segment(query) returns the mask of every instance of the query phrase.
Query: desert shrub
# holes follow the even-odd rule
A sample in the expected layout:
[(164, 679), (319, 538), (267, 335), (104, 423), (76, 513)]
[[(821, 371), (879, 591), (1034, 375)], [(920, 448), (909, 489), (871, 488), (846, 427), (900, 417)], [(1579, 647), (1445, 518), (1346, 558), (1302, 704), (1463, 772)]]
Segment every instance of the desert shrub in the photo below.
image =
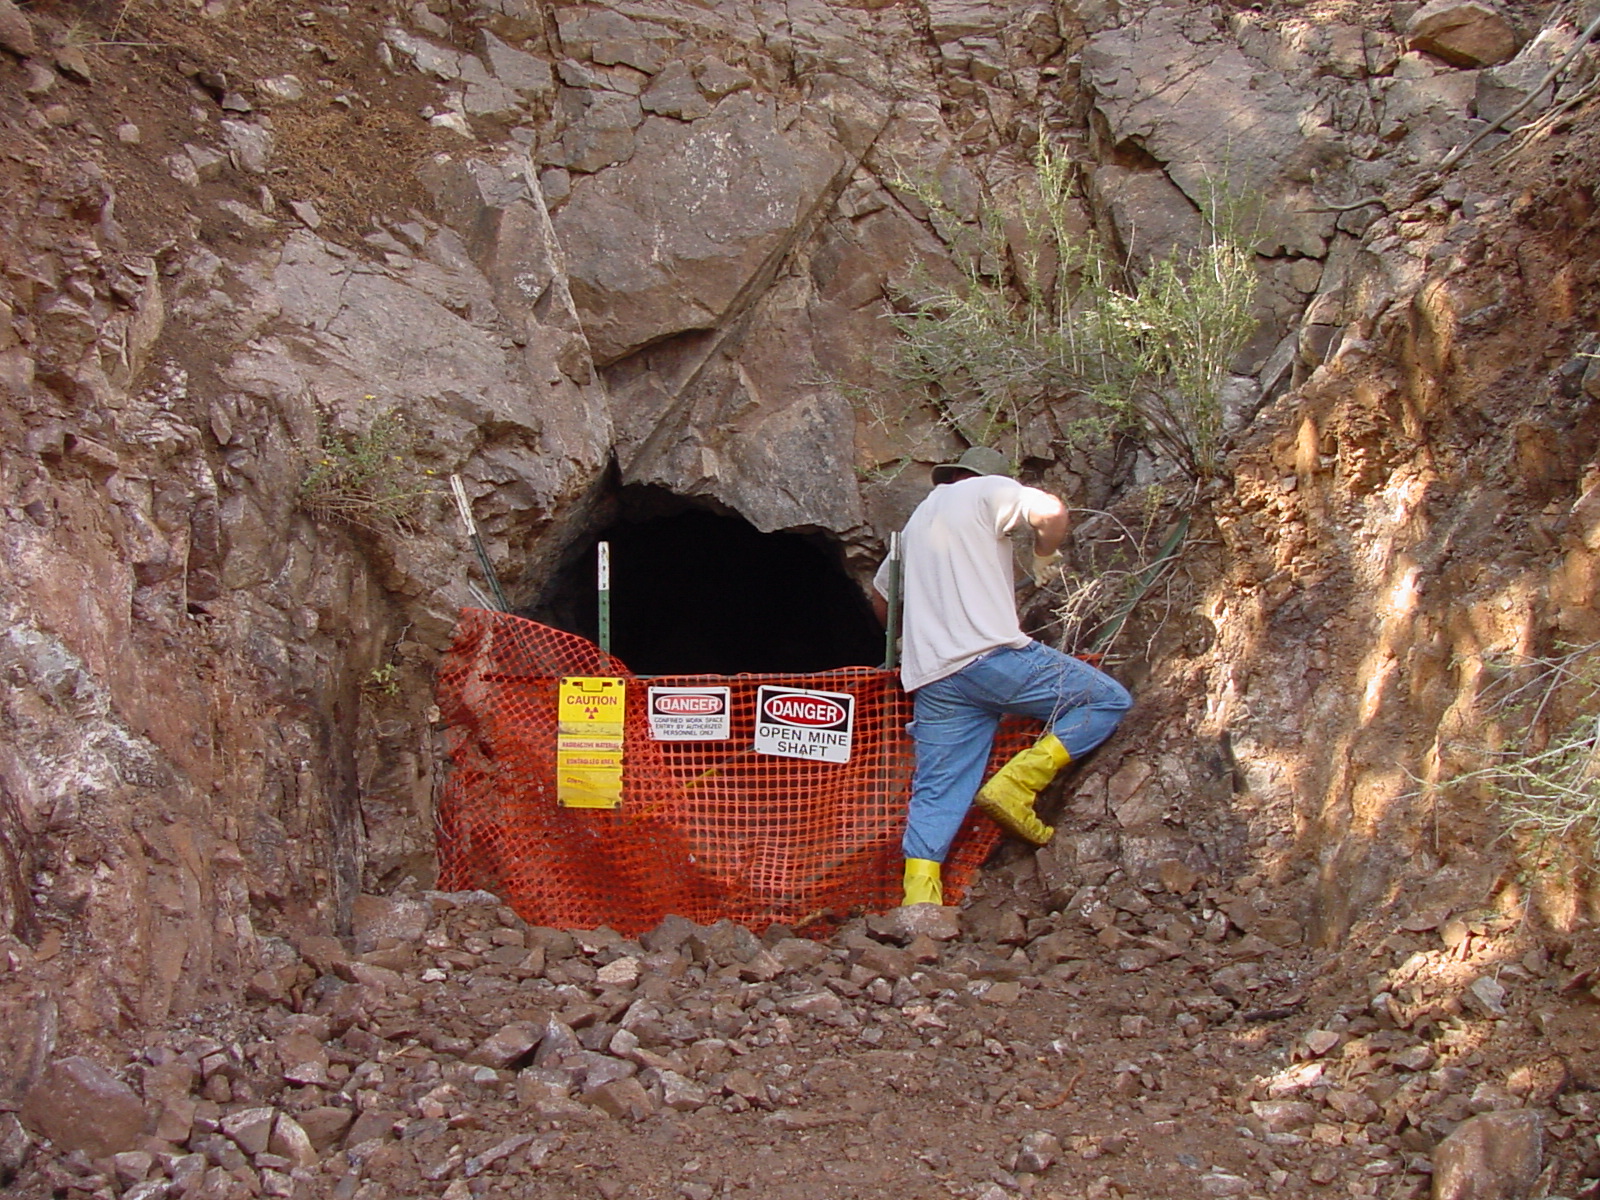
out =
[(302, 479), (299, 495), (300, 506), (315, 519), (346, 525), (372, 533), (398, 535), (416, 532), (425, 500), (439, 491), (431, 482), (432, 471), (420, 468), (417, 461), (418, 438), (397, 412), (390, 410), (376, 415), (363, 431), (336, 430), (323, 421), (317, 450)]
[(1472, 740), (1451, 746), (1463, 760), (1480, 764), (1454, 773), (1445, 785), (1454, 788), (1476, 785), (1489, 797), (1506, 836), (1512, 839), (1531, 867), (1572, 866), (1592, 863), (1600, 846), (1600, 644), (1561, 648), (1549, 656), (1492, 657), (1485, 660), (1485, 679), (1478, 696), (1481, 721)]
[(993, 445), (1045, 406), (1068, 406), (1079, 415), (1067, 425), (1079, 441), (1104, 437), (1116, 430), (1132, 431), (1198, 481), (1219, 473), (1221, 435), (1221, 393), (1232, 363), (1255, 329), (1252, 307), (1258, 277), (1247, 239), (1244, 206), (1220, 194), (1205, 206), (1205, 244), (1171, 253), (1139, 268), (1115, 262), (1101, 241), (1075, 232), (1070, 221), (1076, 185), (1072, 163), (1062, 154), (1044, 148), (1031, 175), (1006, 201), (982, 206), (974, 219), (963, 221), (934, 186), (898, 181), (921, 199), (961, 269), (958, 281), (940, 286), (921, 274), (893, 320), (903, 339), (896, 375), (926, 391), (946, 423), (969, 442)]

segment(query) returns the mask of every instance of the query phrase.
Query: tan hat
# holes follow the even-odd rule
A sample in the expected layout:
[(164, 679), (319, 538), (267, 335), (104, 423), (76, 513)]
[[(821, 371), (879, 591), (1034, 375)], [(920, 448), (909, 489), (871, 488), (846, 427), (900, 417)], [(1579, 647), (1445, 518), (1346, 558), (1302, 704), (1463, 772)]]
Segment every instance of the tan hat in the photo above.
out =
[(966, 450), (956, 462), (937, 465), (932, 470), (932, 482), (937, 485), (950, 482), (960, 472), (968, 472), (978, 475), (1000, 475), (1009, 477), (1013, 475), (1012, 465), (1003, 453), (989, 447), (975, 446)]

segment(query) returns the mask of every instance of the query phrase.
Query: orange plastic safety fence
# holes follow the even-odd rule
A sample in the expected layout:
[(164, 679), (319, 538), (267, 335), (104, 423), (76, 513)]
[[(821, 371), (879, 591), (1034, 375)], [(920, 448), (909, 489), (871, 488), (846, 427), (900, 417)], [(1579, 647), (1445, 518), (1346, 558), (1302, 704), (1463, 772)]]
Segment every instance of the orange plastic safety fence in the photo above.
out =
[[(912, 770), (911, 703), (893, 671), (859, 667), (814, 674), (636, 677), (588, 640), (509, 614), (466, 608), (439, 676), (438, 694), (453, 763), (437, 816), (441, 887), (492, 891), (531, 923), (570, 928), (606, 926), (634, 936), (674, 913), (704, 923), (727, 917), (760, 931), (775, 922), (806, 928), (862, 910), (882, 911), (900, 902), (901, 838)], [(556, 798), (557, 694), (562, 676), (627, 677), (622, 804), (611, 810), (562, 807)], [(848, 761), (840, 763), (781, 757), (754, 750), (756, 694), (762, 683), (847, 694), (855, 697), (854, 731)], [(646, 707), (648, 686), (725, 685), (731, 690), (731, 738), (718, 741), (652, 741)], [(994, 825), (974, 811), (963, 825), (943, 871), (946, 903), (958, 901), (1000, 835)], [(1008, 718), (997, 738), (991, 769), (1037, 736), (1038, 725)]]

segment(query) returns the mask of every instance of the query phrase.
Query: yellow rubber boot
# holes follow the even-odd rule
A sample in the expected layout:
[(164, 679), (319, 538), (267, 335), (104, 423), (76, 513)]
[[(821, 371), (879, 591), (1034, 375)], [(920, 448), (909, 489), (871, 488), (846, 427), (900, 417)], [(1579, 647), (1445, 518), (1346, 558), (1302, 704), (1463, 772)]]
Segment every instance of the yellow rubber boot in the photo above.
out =
[(921, 859), (906, 859), (903, 879), (904, 897), (902, 906), (924, 903), (942, 904), (941, 864), (937, 861)]
[(1054, 828), (1041, 822), (1033, 810), (1037, 795), (1071, 760), (1071, 755), (1053, 733), (1046, 735), (1032, 746), (1016, 754), (983, 785), (976, 797), (977, 806), (1005, 830), (1036, 845), (1042, 845), (1052, 839)]

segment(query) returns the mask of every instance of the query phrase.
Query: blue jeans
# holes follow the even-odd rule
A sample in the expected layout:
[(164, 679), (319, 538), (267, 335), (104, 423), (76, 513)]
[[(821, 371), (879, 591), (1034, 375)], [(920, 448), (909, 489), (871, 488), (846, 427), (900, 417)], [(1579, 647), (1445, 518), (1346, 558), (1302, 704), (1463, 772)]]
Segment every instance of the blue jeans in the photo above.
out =
[(981, 783), (1001, 715), (1016, 714), (1043, 720), (1076, 761), (1109, 737), (1133, 702), (1128, 692), (1114, 680), (1086, 662), (1034, 641), (1019, 649), (1004, 647), (990, 652), (954, 673), (914, 692), (914, 717), (909, 729), (915, 743), (916, 760), (903, 849), (905, 857), (943, 861)]

